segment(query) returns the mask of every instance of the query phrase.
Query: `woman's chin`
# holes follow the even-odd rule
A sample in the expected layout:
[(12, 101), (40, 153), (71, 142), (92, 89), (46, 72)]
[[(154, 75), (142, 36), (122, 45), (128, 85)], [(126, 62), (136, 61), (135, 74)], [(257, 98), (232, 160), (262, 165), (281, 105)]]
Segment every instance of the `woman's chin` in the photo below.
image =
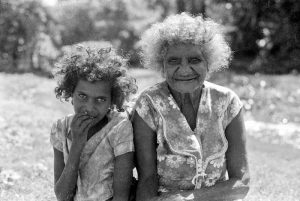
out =
[(193, 80), (189, 80), (191, 81), (178, 81), (171, 83), (168, 82), (169, 86), (176, 91), (180, 92), (181, 93), (191, 93), (198, 89), (200, 86), (201, 88), (201, 83), (198, 83), (200, 82)]

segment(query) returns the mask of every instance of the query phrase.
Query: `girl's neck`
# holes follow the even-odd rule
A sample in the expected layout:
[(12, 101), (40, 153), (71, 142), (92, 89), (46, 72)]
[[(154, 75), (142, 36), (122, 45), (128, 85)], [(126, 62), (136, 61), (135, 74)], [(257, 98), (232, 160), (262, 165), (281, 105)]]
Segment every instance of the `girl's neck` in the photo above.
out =
[(96, 125), (91, 128), (90, 129), (88, 133), (87, 140), (89, 140), (92, 136), (103, 128), (108, 122), (108, 117), (106, 116), (101, 120), (96, 124)]

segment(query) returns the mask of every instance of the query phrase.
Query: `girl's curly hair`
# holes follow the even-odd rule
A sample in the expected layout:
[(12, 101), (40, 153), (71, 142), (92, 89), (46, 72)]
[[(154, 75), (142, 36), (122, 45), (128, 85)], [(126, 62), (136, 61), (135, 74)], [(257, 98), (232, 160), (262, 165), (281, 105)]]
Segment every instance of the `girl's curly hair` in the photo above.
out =
[(94, 49), (81, 45), (77, 45), (71, 55), (66, 55), (56, 64), (56, 68), (53, 73), (54, 76), (57, 80), (58, 85), (55, 89), (55, 94), (58, 99), (64, 99), (66, 102), (71, 97), (79, 80), (83, 80), (91, 82), (102, 81), (107, 81), (111, 82), (112, 90), (112, 104), (117, 110), (122, 110), (124, 101), (129, 97), (129, 95), (137, 92), (137, 86), (134, 79), (127, 74), (127, 60), (117, 54), (115, 50), (110, 47), (106, 48)]
[(149, 29), (144, 32), (141, 38), (140, 43), (142, 50), (142, 56), (145, 67), (160, 71), (162, 70), (163, 64), (162, 63), (169, 46), (179, 44), (191, 44), (199, 46), (203, 53), (208, 63), (208, 68), (210, 72), (216, 71), (227, 67), (231, 58), (231, 50), (228, 44), (225, 40), (222, 32), (221, 26), (215, 22), (209, 19), (205, 19), (201, 16), (193, 16), (187, 13), (183, 13), (170, 16), (163, 21), (152, 25)]

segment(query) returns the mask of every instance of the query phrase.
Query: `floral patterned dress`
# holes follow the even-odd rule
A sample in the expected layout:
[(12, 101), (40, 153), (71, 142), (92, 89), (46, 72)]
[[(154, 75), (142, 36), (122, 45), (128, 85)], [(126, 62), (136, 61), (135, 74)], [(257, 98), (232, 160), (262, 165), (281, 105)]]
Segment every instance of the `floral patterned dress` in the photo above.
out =
[[(128, 119), (126, 113), (110, 112), (109, 121), (104, 127), (90, 138), (86, 143), (81, 154), (79, 168), (79, 173), (77, 183), (77, 189), (74, 201), (100, 201), (109, 200), (113, 195), (113, 180), (114, 160), (117, 156), (134, 151), (132, 126), (130, 121)], [(65, 165), (67, 161), (72, 142), (70, 139), (70, 125), (74, 115), (70, 115), (56, 122), (52, 126), (50, 139), (52, 146), (63, 153)]]
[(222, 87), (209, 82), (205, 82), (202, 90), (196, 122), (196, 128), (192, 131), (184, 116), (181, 112), (169, 90), (166, 82), (162, 82), (144, 91), (138, 99), (135, 106), (135, 110), (139, 115), (157, 135), (157, 169), (159, 180), (159, 191), (164, 192), (174, 190), (187, 190), (198, 189), (204, 186), (213, 186), (216, 182), (226, 180), (226, 161), (225, 154), (228, 147), (228, 143), (225, 136), (225, 130), (227, 126), (242, 108), (242, 103), (236, 94), (228, 88)]

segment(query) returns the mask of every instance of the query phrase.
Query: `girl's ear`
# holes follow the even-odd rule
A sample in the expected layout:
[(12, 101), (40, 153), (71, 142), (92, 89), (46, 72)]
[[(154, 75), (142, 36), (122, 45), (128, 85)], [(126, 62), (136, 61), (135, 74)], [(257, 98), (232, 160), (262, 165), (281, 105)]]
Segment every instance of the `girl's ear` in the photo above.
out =
[(73, 106), (73, 99), (71, 99), (71, 103)]

